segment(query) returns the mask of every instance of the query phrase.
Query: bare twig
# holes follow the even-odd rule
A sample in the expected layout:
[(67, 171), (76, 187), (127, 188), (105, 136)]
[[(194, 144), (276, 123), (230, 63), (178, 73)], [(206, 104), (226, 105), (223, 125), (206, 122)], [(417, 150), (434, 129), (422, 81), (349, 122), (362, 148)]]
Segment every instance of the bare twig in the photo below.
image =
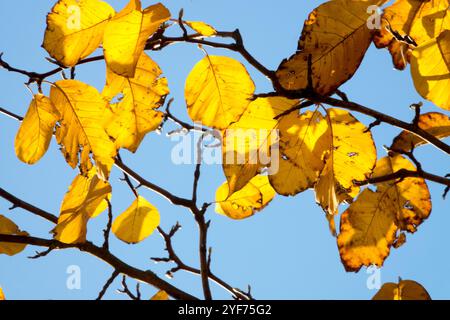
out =
[[(136, 198), (140, 197), (139, 196), (138, 191), (137, 193), (136, 188), (131, 181), (129, 175), (124, 172), (123, 171), (123, 176), (122, 181), (125, 181)], [(121, 163), (122, 161), (122, 159), (119, 153), (117, 153), (117, 158)]]
[(15, 120), (22, 121), (23, 121), (23, 117), (9, 111), (1, 107), (0, 108), (0, 113), (1, 113)]
[(42, 251), (43, 252), (36, 251), (36, 254), (33, 256), (27, 257), (30, 259), (36, 259), (47, 256), (50, 253), (55, 249), (51, 247), (46, 250)]
[(133, 300), (141, 300), (140, 286), (139, 283), (137, 283), (136, 288), (136, 294), (133, 294), (129, 288), (126, 282), (126, 276), (124, 275), (122, 279), (122, 287), (124, 288), (117, 290), (121, 293), (125, 294)]
[(163, 188), (156, 185), (145, 179), (137, 173), (127, 166), (121, 161), (118, 159), (116, 159), (115, 164), (119, 169), (130, 177), (137, 181), (140, 185), (154, 191), (169, 200), (173, 204), (189, 208), (190, 210), (193, 206), (192, 201), (188, 199), (182, 198), (174, 195), (168, 191)]
[(184, 129), (188, 131), (195, 131), (206, 132), (210, 131), (210, 129), (194, 125), (192, 125), (181, 120), (172, 114), (170, 108), (174, 100), (172, 97), (168, 102), (166, 108), (165, 114), (165, 118), (170, 120), (179, 125)]
[(101, 300), (105, 294), (107, 290), (120, 273), (116, 270), (114, 270), (112, 274), (108, 279), (100, 292), (96, 300)]
[(1, 197), (7, 200), (13, 204), (13, 208), (21, 208), (30, 212), (51, 222), (56, 224), (58, 222), (58, 218), (54, 215), (41, 209), (34, 206), (20, 199), (8, 192), (2, 188), (0, 188), (0, 197)]
[(106, 250), (109, 250), (109, 237), (111, 229), (113, 217), (112, 210), (112, 206), (110, 200), (106, 198), (105, 200), (106, 200), (108, 207), (108, 220), (106, 228), (104, 230), (104, 242), (102, 248)]
[[(167, 253), (168, 251), (168, 258), (150, 258), (156, 262), (172, 262), (176, 265), (166, 273), (169, 277), (173, 277), (173, 274), (181, 270), (197, 275), (202, 275), (200, 270), (187, 265), (186, 265), (176, 253), (173, 247), (172, 238), (181, 227), (178, 222), (170, 231), (169, 233), (164, 232), (163, 228), (158, 227), (158, 230), (165, 242), (166, 248)], [(209, 274), (209, 278), (225, 290), (229, 292), (235, 299), (242, 300), (252, 300), (252, 297), (244, 293), (240, 290), (233, 287), (221, 279), (210, 272)], [(209, 263), (211, 261), (210, 254), (208, 254), (209, 258), (208, 259)]]

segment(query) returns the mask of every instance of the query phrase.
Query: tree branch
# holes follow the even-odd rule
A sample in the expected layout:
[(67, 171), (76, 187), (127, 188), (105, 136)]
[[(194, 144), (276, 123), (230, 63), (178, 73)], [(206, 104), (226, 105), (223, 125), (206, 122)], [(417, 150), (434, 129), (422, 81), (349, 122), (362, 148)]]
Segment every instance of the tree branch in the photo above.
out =
[[(47, 72), (43, 73), (32, 72), (13, 67), (3, 60), (2, 55), (3, 57), (3, 51), (0, 55), (0, 67), (2, 67), (8, 71), (18, 73), (28, 77), (28, 82), (26, 84), (37, 83), (40, 88), (42, 83), (45, 79), (62, 71), (67, 68), (60, 66)], [(99, 61), (104, 59), (104, 55), (98, 55), (100, 56), (95, 56), (81, 60), (76, 65), (80, 65), (95, 61)], [(71, 75), (75, 75), (72, 73), (75, 71), (71, 71)]]
[(412, 178), (422, 178), (446, 186), (450, 186), (450, 179), (442, 177), (422, 171), (412, 171), (405, 169), (400, 170), (391, 174), (379, 177), (371, 178), (364, 181), (353, 181), (358, 186), (363, 186), (365, 185), (386, 182), (399, 179)]
[(101, 300), (112, 283), (117, 277), (120, 273), (116, 270), (114, 270), (112, 274), (103, 287), (98, 296), (96, 300)]
[(408, 123), (385, 114), (361, 105), (356, 103), (337, 99), (330, 97), (320, 97), (316, 96), (311, 99), (314, 101), (327, 104), (332, 106), (339, 107), (364, 114), (372, 117), (382, 122), (390, 124), (394, 126), (405, 130), (412, 133), (422, 139), (433, 145), (437, 148), (450, 155), (450, 146), (426, 131), (418, 127), (411, 123)]
[(226, 32), (218, 31), (215, 36), (223, 38), (232, 38), (235, 42), (231, 44), (222, 43), (209, 41), (210, 40), (204, 40), (205, 37), (199, 34), (186, 35), (179, 37), (167, 37), (162, 34), (155, 38), (151, 38), (147, 43), (145, 49), (148, 50), (160, 50), (169, 45), (177, 43), (193, 43), (212, 47), (225, 49), (239, 53), (245, 60), (257, 70), (271, 80), (274, 85), (278, 83), (275, 72), (268, 69), (252, 56), (247, 50), (244, 45), (240, 32), (237, 28), (234, 32)]
[[(197, 275), (202, 275), (200, 270), (187, 265), (186, 265), (176, 253), (173, 247), (172, 239), (175, 234), (181, 227), (178, 222), (171, 230), (168, 234), (162, 228), (158, 227), (158, 230), (165, 242), (166, 248), (167, 253), (168, 251), (168, 258), (152, 258), (153, 261), (158, 262), (173, 262), (176, 266), (168, 271), (167, 274), (169, 277), (173, 277), (173, 274), (178, 271), (181, 270)], [(233, 287), (221, 279), (210, 272), (208, 277), (213, 281), (231, 294), (235, 299), (242, 300), (252, 300), (252, 298), (244, 293), (240, 290)]]
[(13, 119), (20, 121), (20, 122), (23, 121), (23, 117), (20, 116), (5, 109), (0, 107), (0, 113), (1, 113)]
[(12, 203), (13, 205), (12, 209), (17, 208), (21, 208), (30, 212), (51, 222), (55, 224), (58, 222), (58, 218), (54, 215), (41, 209), (34, 206), (20, 199), (8, 192), (2, 188), (0, 188), (0, 197), (1, 197)]
[(145, 179), (122, 162), (116, 158), (115, 163), (116, 167), (117, 167), (123, 172), (138, 182), (142, 186), (147, 188), (159, 194), (170, 201), (172, 204), (182, 206), (187, 208), (192, 209), (193, 205), (192, 201), (189, 199), (182, 198), (174, 195), (168, 191), (163, 188), (156, 185)]
[(190, 300), (197, 300), (197, 298), (177, 288), (160, 278), (154, 273), (150, 271), (145, 271), (137, 269), (127, 264), (119, 259), (108, 251), (95, 245), (91, 242), (87, 242), (78, 244), (66, 244), (56, 240), (50, 240), (27, 236), (10, 235), (0, 234), (0, 242), (17, 243), (32, 245), (50, 248), (61, 249), (75, 248), (83, 252), (86, 252), (102, 260), (110, 265), (118, 272), (146, 283), (166, 292), (175, 299)]

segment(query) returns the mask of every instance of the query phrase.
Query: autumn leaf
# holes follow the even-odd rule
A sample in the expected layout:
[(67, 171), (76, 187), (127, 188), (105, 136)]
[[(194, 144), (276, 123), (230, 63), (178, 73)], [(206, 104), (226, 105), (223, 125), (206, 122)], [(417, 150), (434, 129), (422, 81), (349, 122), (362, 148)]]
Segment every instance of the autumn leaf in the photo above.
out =
[(379, 48), (383, 48), (388, 47), (393, 59), (394, 66), (402, 71), (410, 60), (411, 50), (415, 47), (400, 41), (393, 36), (393, 32), (397, 33), (402, 37), (408, 36), (416, 45), (420, 45), (438, 36), (444, 30), (450, 28), (450, 16), (448, 9), (450, 5), (450, 0), (432, 0), (428, 1), (416, 0), (398, 0), (393, 4), (385, 9), (381, 21), (381, 27), (374, 37), (374, 43)]
[(216, 192), (216, 212), (227, 216), (233, 219), (239, 220), (247, 218), (253, 215), (267, 206), (269, 202), (273, 199), (276, 193), (270, 184), (267, 176), (257, 175), (249, 181), (247, 185), (240, 190), (230, 195), (229, 194), (229, 187), (227, 181), (219, 187)]
[(169, 300), (169, 296), (166, 291), (162, 290), (158, 291), (155, 295), (154, 294), (150, 300)]
[(324, 211), (331, 215), (337, 215), (339, 204), (346, 200), (350, 200), (357, 196), (359, 192), (359, 188), (354, 185), (353, 181), (358, 180), (363, 181), (369, 176), (375, 166), (376, 160), (376, 150), (370, 131), (347, 111), (332, 108), (327, 110), (326, 118), (328, 123), (328, 150), (324, 157), (325, 161), (325, 165), (321, 173), (315, 186), (316, 200), (320, 205)]
[(363, 265), (368, 266), (374, 264), (380, 267), (388, 256), (398, 228), (395, 223), (396, 215), (395, 203), (390, 199), (389, 194), (375, 192), (369, 189), (365, 189), (353, 204), (342, 214), (341, 219), (340, 233), (337, 239), (339, 249), (342, 261), (347, 271), (358, 271)]
[(450, 86), (450, 30), (446, 30), (436, 38), (429, 41), (416, 48), (412, 53), (411, 64), (411, 72), (415, 87), (418, 92), (422, 97), (431, 101), (443, 109), (450, 110), (450, 95), (448, 94)]
[(2, 288), (0, 286), (0, 301), (6, 300), (4, 293)]
[(112, 225), (112, 232), (121, 240), (130, 244), (135, 244), (150, 236), (159, 225), (160, 221), (160, 216), (158, 210), (143, 197), (139, 196), (126, 211), (116, 218)]
[(162, 121), (164, 114), (156, 109), (160, 107), (169, 91), (166, 78), (160, 78), (162, 72), (158, 65), (146, 54), (142, 53), (137, 65), (135, 75), (133, 78), (122, 77), (107, 69), (106, 85), (102, 93), (103, 97), (110, 101), (121, 92), (123, 96), (118, 104), (111, 105), (111, 116), (106, 118), (105, 127), (108, 135), (115, 140), (116, 148), (125, 148), (135, 153), (146, 134), (158, 128)]
[(223, 169), (230, 189), (229, 192), (233, 193), (241, 189), (255, 176), (265, 167), (269, 167), (269, 175), (273, 169), (277, 170), (277, 164), (272, 164), (272, 157), (271, 150), (278, 142), (278, 136), (276, 129), (278, 122), (275, 118), (293, 107), (299, 103), (299, 101), (280, 97), (266, 97), (262, 98), (258, 98), (250, 103), (238, 121), (231, 124), (223, 134), (222, 152), (223, 154)]
[(72, 244), (77, 243), (82, 243), (86, 241), (87, 229), (87, 224), (90, 219), (95, 217), (107, 209), (107, 202), (111, 197), (111, 187), (108, 182), (99, 179), (94, 166), (87, 174), (87, 176), (79, 175), (74, 179), (67, 192), (62, 203), (57, 225), (53, 230), (54, 238), (64, 243)]
[(204, 22), (200, 21), (185, 21), (186, 24), (195, 31), (200, 34), (208, 37), (213, 36), (217, 34), (217, 31), (210, 25)]
[(385, 283), (375, 295), (371, 300), (431, 300), (430, 296), (424, 287), (415, 281), (409, 280), (402, 280), (400, 279), (399, 283)]
[(316, 182), (318, 177), (324, 166), (323, 156), (330, 146), (327, 120), (317, 110), (313, 112), (308, 111), (304, 113), (300, 114), (294, 112), (282, 117), (277, 127), (280, 133), (279, 152), (279, 171), (269, 177), (271, 184), (278, 193), (284, 195), (295, 195), (309, 188), (312, 188)]
[(86, 174), (92, 166), (90, 158), (90, 153), (92, 152), (99, 174), (102, 178), (107, 179), (116, 154), (115, 144), (111, 141), (103, 127), (104, 118), (108, 103), (104, 101), (96, 89), (88, 85), (76, 80), (63, 80), (55, 83), (52, 87), (50, 93), (50, 99), (59, 113), (61, 118), (60, 125), (56, 131), (56, 137), (58, 142), (62, 147), (62, 151), (68, 164), (73, 168), (80, 164), (82, 174)]
[[(424, 220), (428, 218), (431, 212), (431, 197), (425, 180), (421, 178), (406, 178), (399, 182), (393, 181), (377, 184), (377, 190), (380, 192), (390, 192), (398, 205), (396, 217), (397, 223), (400, 229), (409, 232), (415, 232), (417, 228)], [(373, 174), (373, 178), (385, 176), (399, 171), (403, 169), (414, 171), (416, 170), (415, 166), (407, 159), (400, 155), (395, 155), (391, 157), (386, 157), (379, 160)]]
[[(21, 231), (17, 225), (14, 222), (2, 215), (0, 215), (0, 234), (9, 235), (27, 236), (29, 235), (26, 231)], [(27, 244), (0, 242), (0, 254), (5, 254), (9, 256), (13, 256), (21, 252), (25, 249), (26, 245)]]
[(53, 133), (54, 128), (56, 123), (59, 119), (59, 113), (53, 105), (49, 98), (41, 94), (38, 94), (33, 97), (28, 110), (22, 122), (15, 139), (15, 151), (18, 158), (22, 161), (28, 164), (34, 164), (39, 161), (46, 152), (49, 146)]
[(185, 97), (189, 115), (193, 121), (200, 122), (204, 125), (218, 129), (225, 129), (232, 123), (238, 121), (240, 117), (246, 109), (250, 102), (255, 90), (255, 86), (250, 76), (244, 66), (239, 62), (229, 57), (215, 56), (207, 56), (198, 63), (197, 63), (187, 78), (185, 88)]
[(282, 87), (287, 90), (299, 90), (308, 88), (308, 60), (311, 55), (311, 70), (312, 88), (317, 94), (327, 95), (333, 92), (342, 84), (352, 77), (358, 68), (371, 42), (372, 32), (367, 26), (368, 15), (367, 9), (370, 4), (374, 4), (379, 1), (364, 1), (336, 0), (326, 2), (314, 10), (305, 22), (296, 53), (288, 59), (283, 61), (276, 72), (277, 77)]
[[(376, 184), (378, 190), (365, 189), (357, 199), (341, 216), (340, 232), (337, 241), (343, 264), (348, 271), (357, 271), (363, 266), (377, 265), (381, 267), (389, 254), (391, 246), (401, 237), (401, 231), (415, 232), (417, 228), (429, 215), (431, 211), (431, 203), (429, 191), (423, 178), (406, 178), (399, 181), (390, 181)], [(414, 165), (408, 160), (400, 155), (395, 155), (391, 157), (386, 157), (379, 160), (373, 174), (373, 178), (389, 175), (402, 169), (415, 170)], [(405, 238), (399, 240), (404, 242)]]
[(103, 44), (105, 58), (108, 68), (116, 74), (126, 77), (133, 78), (135, 74), (136, 65), (144, 50), (146, 42), (151, 35), (156, 32), (160, 25), (170, 18), (170, 12), (160, 3), (148, 7), (142, 11), (140, 0), (131, 0), (128, 5), (111, 20), (106, 27)]
[(105, 2), (97, 0), (60, 0), (55, 5), (47, 17), (47, 26), (44, 37), (43, 46), (51, 56), (61, 64), (68, 67), (76, 65), (82, 59), (88, 56), (98, 48), (102, 41), (105, 28), (109, 20), (114, 16), (115, 12), (113, 8)]
[[(430, 113), (421, 114), (418, 121), (418, 125), (421, 129), (426, 131), (430, 134), (438, 138), (444, 138), (450, 136), (450, 117), (441, 113), (433, 112), (428, 112)], [(390, 148), (392, 150), (399, 152), (409, 152), (413, 148), (427, 143), (426, 141), (418, 137), (412, 133), (407, 131), (402, 131), (394, 140)]]

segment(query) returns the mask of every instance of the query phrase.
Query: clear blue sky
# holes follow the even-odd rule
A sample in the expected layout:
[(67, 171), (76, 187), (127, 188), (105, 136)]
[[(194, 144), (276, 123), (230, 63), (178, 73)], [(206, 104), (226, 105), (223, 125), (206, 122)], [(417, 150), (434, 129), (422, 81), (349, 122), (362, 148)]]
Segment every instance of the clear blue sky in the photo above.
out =
[[(209, 244), (213, 247), (212, 271), (234, 286), (244, 288), (251, 283), (255, 298), (294, 299), (369, 299), (376, 293), (366, 287), (367, 274), (364, 268), (358, 274), (346, 273), (340, 261), (335, 239), (331, 237), (321, 209), (315, 204), (313, 193), (309, 191), (293, 198), (277, 197), (264, 211), (245, 221), (233, 221), (210, 210), (207, 215), (212, 221)], [(175, 16), (180, 8), (185, 8), (185, 19), (203, 20), (222, 30), (233, 30), (239, 26), (249, 51), (268, 68), (276, 68), (281, 60), (295, 52), (301, 27), (309, 12), (323, 1), (219, 0), (168, 0), (163, 2)], [(9, 299), (94, 299), (113, 270), (95, 258), (74, 250), (57, 251), (44, 258), (36, 260), (26, 259), (39, 248), (30, 247), (15, 257), (0, 256), (0, 283)], [(448, 250), (450, 217), (449, 204), (441, 199), (443, 187), (429, 183), (433, 199), (433, 213), (415, 235), (408, 235), (407, 243), (398, 250), (394, 249), (381, 271), (382, 282), (396, 281), (399, 277), (416, 280), (425, 286), (434, 299), (450, 298), (450, 255)], [(19, 123), (0, 115), (0, 186), (25, 200), (56, 214), (68, 186), (77, 173), (65, 163), (54, 140), (45, 157), (36, 165), (28, 166), (18, 161), (14, 153), (14, 139)], [(360, 69), (351, 81), (342, 87), (352, 100), (405, 120), (414, 116), (407, 106), (422, 100), (415, 91), (408, 71), (394, 71), (388, 53), (371, 47)], [(40, 72), (50, 70), (53, 66), (45, 61), (46, 53), (41, 47), (45, 26), (45, 18), (55, 1), (16, 0), (0, 2), (0, 51), (4, 51), (4, 59), (14, 66)], [(127, 163), (143, 176), (181, 196), (190, 196), (192, 184), (193, 165), (174, 166), (170, 161), (170, 153), (174, 143), (164, 135), (152, 133), (146, 138), (137, 154), (122, 153)], [(183, 95), (184, 80), (195, 63), (202, 58), (202, 53), (193, 45), (180, 44), (169, 47), (161, 53), (151, 53), (152, 58), (158, 62), (168, 79), (174, 101), (173, 112), (188, 121)], [(189, 265), (198, 266), (197, 251), (197, 227), (184, 209), (171, 206), (163, 199), (149, 191), (141, 190), (142, 195), (159, 208), (165, 230), (178, 221), (184, 226), (174, 240), (176, 250)], [(163, 276), (169, 265), (155, 265), (148, 258), (165, 255), (161, 238), (156, 234), (140, 244), (129, 246), (113, 238), (112, 251), (136, 267), (153, 269)], [(24, 77), (0, 69), (0, 105), (22, 115), (26, 112), (31, 96), (24, 86)], [(0, 213), (14, 220), (20, 227), (36, 236), (49, 237), (50, 224), (22, 210), (8, 211), (10, 204), (0, 198)], [(213, 201), (216, 188), (225, 180), (220, 166), (204, 166), (200, 187), (201, 201)], [(440, 175), (449, 174), (448, 159), (429, 145), (417, 150), (425, 169)], [(111, 178), (113, 186), (113, 205), (115, 216), (127, 208), (134, 197), (120, 180), (120, 173), (115, 169)], [(101, 89), (104, 83), (104, 67), (102, 61), (77, 68), (77, 78)], [(200, 278), (180, 272), (170, 282), (201, 297)], [(383, 145), (389, 145), (399, 130), (381, 125), (373, 130), (380, 156), (384, 156)], [(76, 264), (82, 269), (81, 290), (67, 290), (66, 285), (66, 268)], [(105, 214), (89, 222), (89, 238), (100, 243), (106, 218)], [(248, 65), (260, 93), (271, 89), (267, 80)], [(113, 290), (120, 287), (117, 280), (105, 296), (110, 299), (123, 299)], [(213, 285), (213, 293), (216, 298), (229, 298), (228, 294)], [(207, 49), (210, 54), (230, 55), (244, 62), (240, 57), (221, 50)], [(156, 290), (143, 285), (143, 297), (150, 297)], [(127, 1), (109, 1), (116, 9), (120, 9)], [(437, 111), (431, 103), (425, 102), (424, 111)], [(355, 114), (362, 122), (371, 123), (369, 118)], [(143, 0), (144, 6), (153, 3)]]

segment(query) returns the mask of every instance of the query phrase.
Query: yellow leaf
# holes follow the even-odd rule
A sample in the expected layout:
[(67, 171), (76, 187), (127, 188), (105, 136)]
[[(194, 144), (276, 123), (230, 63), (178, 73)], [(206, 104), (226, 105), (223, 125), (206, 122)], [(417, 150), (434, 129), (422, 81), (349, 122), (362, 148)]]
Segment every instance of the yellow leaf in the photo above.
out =
[(218, 56), (210, 56), (208, 55), (198, 63), (193, 69), (186, 80), (185, 95), (189, 115), (193, 121), (201, 122), (204, 125), (219, 129), (225, 129), (232, 123), (238, 121), (240, 117), (246, 109), (250, 102), (255, 90), (255, 86), (250, 76), (244, 66), (239, 62), (231, 58)]
[(142, 10), (140, 1), (135, 0), (131, 0), (129, 4), (110, 21), (106, 28), (104, 36), (103, 45), (105, 58), (108, 68), (115, 73), (122, 76), (133, 78), (135, 73), (136, 66), (140, 57), (143, 52), (147, 40), (162, 24), (170, 18), (170, 12), (163, 5), (159, 3)]
[(309, 111), (302, 114), (292, 113), (282, 118), (278, 125), (280, 136), (279, 150), (280, 156), (278, 173), (269, 176), (271, 184), (278, 193), (284, 195), (295, 195), (309, 188), (313, 187), (318, 177), (324, 166), (322, 155), (329, 149), (330, 143), (327, 120), (325, 120), (320, 112), (316, 111), (312, 112)]
[(198, 21), (186, 21), (186, 24), (195, 31), (200, 34), (208, 37), (213, 36), (217, 34), (217, 31), (210, 25), (204, 22)]
[(96, 89), (88, 85), (76, 80), (63, 80), (57, 82), (52, 86), (50, 94), (50, 99), (60, 114), (61, 116), (60, 126), (56, 131), (56, 137), (58, 142), (62, 147), (62, 151), (68, 164), (74, 169), (80, 161), (80, 165), (82, 174), (86, 174), (92, 166), (90, 158), (90, 153), (92, 152), (100, 176), (105, 179), (109, 176), (109, 172), (114, 162), (114, 158), (116, 154), (116, 149), (114, 144), (108, 136), (103, 126), (104, 118), (108, 103), (104, 101)]
[(150, 300), (169, 300), (169, 296), (166, 291), (162, 290), (158, 291)]
[(107, 100), (111, 100), (116, 95), (121, 92), (123, 96), (119, 103), (111, 106), (112, 116), (107, 118), (105, 125), (108, 135), (114, 139), (117, 148), (126, 148), (132, 152), (136, 151), (146, 134), (158, 128), (164, 116), (162, 112), (154, 110), (160, 107), (163, 102), (164, 98), (169, 92), (166, 78), (160, 78), (162, 72), (158, 65), (146, 54), (143, 52), (138, 62), (134, 78), (128, 78), (117, 75), (108, 68), (106, 84), (102, 94)]
[(385, 283), (372, 299), (373, 300), (431, 300), (431, 297), (423, 286), (416, 282), (411, 280), (400, 280), (398, 284), (394, 283)]
[(5, 300), (6, 300), (4, 293), (2, 288), (0, 286), (0, 301)]
[(397, 229), (395, 222), (396, 216), (396, 209), (392, 206), (395, 205), (386, 193), (375, 192), (369, 189), (365, 189), (356, 200), (341, 216), (340, 233), (338, 236), (337, 241), (342, 261), (347, 271), (358, 271), (363, 265), (368, 266), (373, 265), (382, 266), (385, 259), (389, 254), (391, 245), (394, 242)]
[(358, 68), (371, 42), (372, 32), (367, 26), (368, 15), (367, 10), (369, 5), (378, 1), (372, 1), (335, 0), (324, 3), (314, 10), (304, 24), (298, 47), (297, 53), (281, 63), (276, 74), (282, 87), (287, 90), (300, 90), (308, 87), (308, 58), (311, 54), (312, 87), (314, 91), (322, 95), (327, 95), (333, 92), (342, 84), (352, 77)]
[(75, 243), (82, 243), (86, 241), (87, 227), (88, 220), (103, 212), (107, 207), (107, 199), (109, 200), (111, 196), (111, 187), (108, 182), (103, 181), (98, 178), (95, 168), (93, 168), (88, 172), (87, 176), (79, 175), (74, 179), (67, 192), (62, 203), (57, 226), (53, 230), (54, 238), (64, 243), (72, 244)]
[(253, 215), (264, 208), (275, 197), (275, 190), (271, 187), (267, 176), (257, 175), (248, 182), (248, 184), (238, 191), (230, 195), (229, 194), (229, 188), (227, 182), (226, 182), (217, 189), (216, 196), (216, 212), (227, 216), (233, 219), (239, 220), (247, 218)]
[[(377, 184), (378, 192), (387, 192), (392, 193), (388, 196), (397, 203), (396, 212), (397, 225), (402, 230), (410, 232), (415, 232), (420, 224), (429, 217), (431, 210), (431, 197), (425, 180), (420, 178), (406, 178), (399, 182), (393, 181)], [(414, 171), (416, 170), (415, 166), (407, 159), (400, 155), (395, 155), (391, 157), (386, 157), (379, 160), (373, 174), (373, 178), (385, 176), (399, 171), (403, 169)]]
[(450, 0), (432, 0), (428, 1), (416, 0), (397, 0), (394, 4), (385, 9), (381, 21), (381, 27), (374, 38), (375, 45), (379, 48), (388, 47), (393, 59), (394, 66), (398, 69), (403, 70), (409, 61), (410, 55), (410, 46), (404, 42), (401, 42), (394, 38), (393, 33), (387, 28), (389, 27), (403, 37), (408, 35), (418, 46), (438, 36), (444, 29), (450, 29), (450, 16), (448, 9), (450, 5)]
[(139, 196), (126, 211), (116, 218), (112, 225), (112, 232), (121, 240), (130, 244), (134, 244), (140, 242), (152, 234), (159, 225), (160, 221), (160, 216), (158, 210), (143, 197)]
[(113, 8), (105, 2), (97, 0), (59, 0), (47, 17), (47, 26), (43, 43), (43, 46), (51, 56), (61, 64), (68, 67), (76, 65), (78, 61), (88, 56), (98, 48), (102, 41), (105, 28), (109, 20), (114, 16), (115, 12)]
[(335, 216), (338, 212), (338, 207), (341, 202), (354, 198), (359, 192), (359, 188), (353, 185), (353, 180), (363, 181), (369, 176), (375, 166), (376, 160), (376, 149), (370, 131), (361, 123), (346, 111), (338, 109), (328, 109), (327, 113), (329, 144), (327, 153), (325, 156), (325, 165), (315, 186), (316, 200), (327, 213)]
[[(444, 138), (450, 136), (450, 117), (440, 113), (435, 112), (431, 112), (420, 115), (419, 119), (418, 126), (432, 135), (438, 138)], [(413, 148), (427, 143), (426, 141), (407, 131), (402, 131), (394, 140), (391, 147), (392, 150), (408, 152)]]
[(269, 174), (277, 168), (277, 164), (271, 164), (271, 149), (278, 143), (278, 135), (276, 131), (276, 127), (278, 123), (274, 118), (298, 104), (299, 100), (293, 100), (281, 97), (269, 97), (265, 98), (258, 98), (250, 103), (247, 108), (238, 121), (229, 126), (223, 135), (223, 145), (222, 149), (223, 157), (223, 169), (230, 189), (229, 192), (233, 193), (241, 189), (264, 167), (269, 167)]
[(415, 87), (418, 92), (422, 97), (431, 101), (443, 109), (450, 110), (450, 96), (449, 92), (450, 84), (450, 30), (446, 30), (436, 38), (425, 43), (418, 47), (412, 52), (411, 65), (411, 73), (414, 81)]
[(54, 128), (56, 123), (59, 119), (59, 114), (51, 102), (49, 98), (41, 94), (36, 94), (30, 104), (29, 108), (16, 136), (15, 143), (15, 151), (18, 158), (22, 161), (28, 164), (33, 164), (39, 161), (46, 152), (49, 146), (53, 133)]
[[(419, 224), (430, 215), (431, 205), (429, 192), (424, 180), (417, 178), (406, 178), (400, 182), (392, 181), (377, 184), (377, 192), (366, 188), (357, 199), (341, 216), (340, 231), (337, 241), (341, 258), (345, 267), (349, 271), (357, 271), (363, 266), (377, 265), (381, 267), (389, 254), (391, 246), (395, 243), (404, 241), (403, 236), (397, 234), (401, 231), (415, 232)], [(406, 159), (399, 155), (382, 158), (378, 162), (373, 175), (375, 177), (385, 176), (402, 169), (414, 170), (414, 166)]]
[[(0, 215), (0, 234), (9, 235), (27, 236), (29, 235), (26, 231), (21, 231), (15, 223), (9, 219), (2, 215)], [(0, 242), (0, 254), (5, 254), (9, 256), (15, 255), (21, 252), (25, 249), (26, 245), (27, 244), (12, 243)]]

